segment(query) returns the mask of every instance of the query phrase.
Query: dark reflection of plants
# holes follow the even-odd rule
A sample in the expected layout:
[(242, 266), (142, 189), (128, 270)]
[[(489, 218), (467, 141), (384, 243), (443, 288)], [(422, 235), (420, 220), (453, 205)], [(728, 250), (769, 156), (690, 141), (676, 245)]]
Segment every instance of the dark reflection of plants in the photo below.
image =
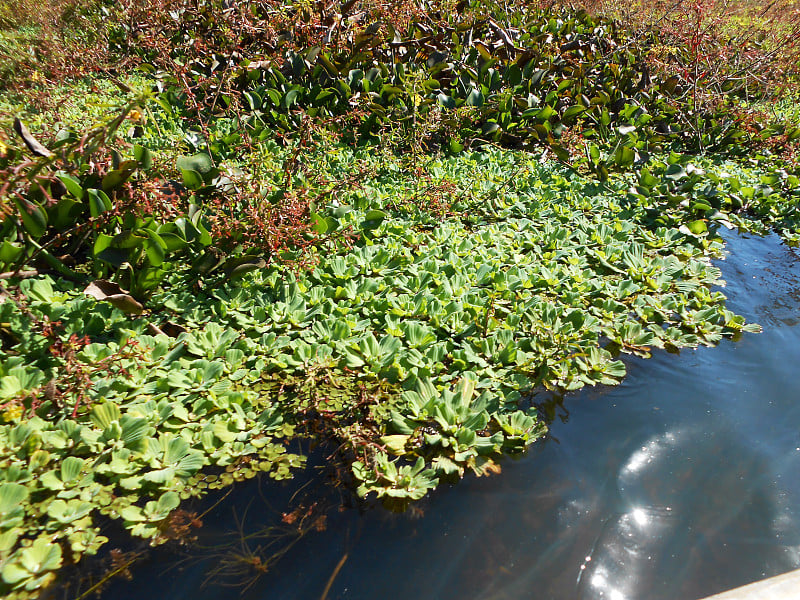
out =
[(235, 505), (237, 495), (228, 493), (207, 510), (220, 510), (231, 515), (233, 526), (220, 532), (203, 529), (196, 538), (175, 540), (168, 549), (182, 557), (171, 568), (182, 568), (194, 565), (207, 565), (202, 585), (238, 588), (238, 593), (243, 593), (254, 586), (262, 576), (274, 571), (279, 562), (292, 548), (306, 537), (326, 530), (329, 517), (335, 512), (354, 505), (355, 499), (351, 492), (341, 486), (339, 477), (347, 472), (347, 464), (328, 453), (334, 445), (327, 443), (324, 451), (316, 450), (311, 452), (322, 465), (311, 468), (310, 478), (304, 483), (290, 487), (291, 495), (285, 499), (268, 498), (264, 490), (265, 479), (259, 478), (249, 485), (250, 493), (256, 485), (255, 496), (242, 508)]
[(228, 534), (231, 540), (211, 547), (199, 547), (194, 549), (216, 564), (206, 573), (204, 585), (211, 583), (215, 585), (242, 588), (242, 593), (254, 585), (260, 576), (270, 571), (281, 558), (298, 542), (311, 532), (324, 530), (326, 526), (326, 514), (317, 501), (309, 505), (301, 504), (291, 511), (282, 515), (281, 524), (262, 527), (253, 530), (248, 527), (247, 517), (250, 506), (245, 510), (240, 519), (233, 508), (237, 530)]

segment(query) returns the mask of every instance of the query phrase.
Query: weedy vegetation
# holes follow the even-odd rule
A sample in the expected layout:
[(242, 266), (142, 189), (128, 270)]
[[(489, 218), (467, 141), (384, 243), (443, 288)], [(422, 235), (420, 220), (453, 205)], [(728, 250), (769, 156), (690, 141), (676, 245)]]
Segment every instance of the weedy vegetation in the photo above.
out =
[[(797, 98), (798, 7), (776, 1), (760, 14), (751, 2), (698, 2), (567, 5), (556, 3), (350, 0), (325, 4), (290, 0), (134, 1), (51, 0), (0, 8), (0, 126), (0, 591), (8, 598), (35, 598), (52, 587), (61, 569), (96, 553), (108, 540), (102, 529), (110, 518), (154, 544), (170, 541), (181, 501), (262, 474), (284, 480), (306, 463), (296, 439), (327, 444), (346, 486), (397, 509), (462, 476), (499, 473), (504, 455), (519, 454), (547, 432), (547, 416), (536, 408), (539, 395), (617, 383), (625, 376), (624, 356), (710, 345), (759, 328), (726, 309), (719, 271), (710, 261), (724, 252), (723, 229), (780, 234), (791, 247), (800, 243)], [(239, 554), (272, 564), (244, 543)]]

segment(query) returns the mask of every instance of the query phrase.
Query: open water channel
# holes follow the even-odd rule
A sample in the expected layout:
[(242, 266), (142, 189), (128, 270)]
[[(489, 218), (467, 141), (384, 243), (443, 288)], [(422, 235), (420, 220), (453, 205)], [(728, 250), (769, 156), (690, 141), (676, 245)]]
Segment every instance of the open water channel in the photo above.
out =
[[(629, 361), (629, 375), (619, 387), (587, 390), (566, 397), (547, 439), (534, 445), (522, 459), (502, 461), (503, 474), (481, 479), (471, 477), (423, 502), (417, 510), (397, 515), (381, 509), (332, 511), (324, 531), (310, 533), (293, 545), (271, 571), (256, 579), (252, 569), (221, 571), (238, 554), (247, 554), (266, 542), (255, 537), (238, 542), (237, 528), (250, 535), (280, 522), (281, 506), (306, 479), (278, 489), (254, 482), (241, 487), (206, 516), (197, 541), (205, 550), (184, 556), (160, 549), (134, 570), (134, 581), (114, 584), (103, 597), (125, 599), (215, 600), (242, 597), (267, 600), (345, 599), (516, 600), (691, 600), (800, 567), (800, 255), (777, 240), (731, 236), (727, 260), (721, 261), (730, 308), (763, 326), (763, 333), (676, 355), (659, 352), (650, 359)], [(241, 588), (218, 586), (220, 581), (242, 583)]]

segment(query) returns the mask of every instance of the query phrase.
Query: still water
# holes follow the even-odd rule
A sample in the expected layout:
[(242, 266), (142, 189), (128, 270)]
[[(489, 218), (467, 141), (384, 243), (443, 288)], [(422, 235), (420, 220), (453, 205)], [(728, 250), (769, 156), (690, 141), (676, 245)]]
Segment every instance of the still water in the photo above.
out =
[[(729, 308), (761, 324), (765, 332), (709, 348), (629, 362), (629, 376), (616, 388), (594, 389), (568, 396), (551, 428), (552, 435), (518, 460), (504, 460), (502, 474), (482, 479), (470, 478), (431, 497), (412, 513), (397, 515), (381, 510), (331, 512), (325, 531), (312, 533), (299, 540), (268, 573), (256, 579), (253, 570), (239, 568), (226, 576), (220, 569), (236, 554), (247, 554), (265, 542), (254, 537), (223, 549), (222, 540), (242, 538), (225, 532), (239, 528), (246, 534), (280, 522), (281, 508), (297, 490), (298, 483), (276, 490), (253, 483), (242, 487), (205, 517), (206, 527), (199, 530), (199, 542), (206, 550), (186, 557), (159, 550), (135, 570), (133, 581), (113, 585), (103, 597), (210, 600), (242, 597), (256, 599), (418, 599), (690, 600), (800, 567), (800, 256), (773, 239), (731, 237), (728, 257), (719, 264), (728, 283)], [(245, 590), (214, 584), (233, 580), (249, 587)]]

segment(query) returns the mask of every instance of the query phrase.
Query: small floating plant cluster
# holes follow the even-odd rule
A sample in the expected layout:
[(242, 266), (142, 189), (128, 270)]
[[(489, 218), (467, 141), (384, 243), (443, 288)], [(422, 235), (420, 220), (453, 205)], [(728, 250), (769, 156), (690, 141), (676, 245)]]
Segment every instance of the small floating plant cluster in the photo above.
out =
[[(0, 591), (12, 599), (34, 597), (53, 582), (60, 569), (100, 550), (109, 518), (136, 536), (161, 543), (174, 537), (174, 515), (183, 500), (263, 473), (283, 480), (306, 463), (297, 440), (332, 442), (343, 475), (357, 493), (400, 508), (447, 481), (499, 472), (502, 456), (520, 453), (547, 432), (546, 418), (536, 409), (537, 394), (619, 383), (625, 374), (624, 356), (713, 344), (759, 328), (726, 309), (719, 270), (710, 263), (724, 252), (719, 227), (781, 232), (789, 244), (798, 240), (798, 169), (768, 153), (749, 165), (740, 155), (778, 137), (777, 149), (792, 148), (800, 130), (780, 121), (742, 130), (730, 106), (698, 107), (688, 81), (667, 72), (649, 73), (620, 25), (579, 12), (517, 11), (506, 18), (474, 5), (468, 15), (435, 17), (448, 36), (427, 34), (432, 17), (416, 16), (402, 29), (339, 21), (339, 41), (318, 45), (306, 28), (281, 42), (267, 61), (247, 57), (187, 56), (192, 82), (174, 80), (155, 63), (142, 62), (153, 89), (132, 93), (113, 118), (88, 132), (62, 131), (44, 145), (17, 119), (17, 139), (1, 146), (0, 238)], [(211, 25), (186, 20), (180, 35)], [(661, 42), (651, 30), (644, 48)], [(691, 155), (711, 148), (717, 155)]]

